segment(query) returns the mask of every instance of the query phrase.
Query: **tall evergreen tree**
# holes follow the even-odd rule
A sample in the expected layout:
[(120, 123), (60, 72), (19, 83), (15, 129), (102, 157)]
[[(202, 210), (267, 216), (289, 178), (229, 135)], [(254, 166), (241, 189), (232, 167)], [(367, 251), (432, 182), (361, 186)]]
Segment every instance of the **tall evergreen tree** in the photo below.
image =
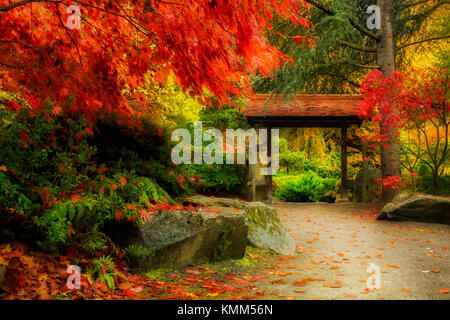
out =
[[(287, 97), (295, 93), (358, 93), (361, 82), (371, 70), (380, 69), (387, 78), (396, 70), (396, 65), (401, 66), (408, 62), (407, 50), (435, 46), (444, 48), (450, 37), (445, 17), (448, 16), (449, 0), (377, 0), (376, 4), (374, 0), (305, 0), (311, 5), (310, 20), (316, 27), (305, 30), (279, 20), (275, 22), (271, 40), (274, 44), (280, 47), (281, 51), (293, 57), (296, 63), (285, 65), (277, 71), (272, 79), (258, 77), (253, 80), (254, 89), (258, 92), (271, 92), (285, 95)], [(400, 153), (399, 140), (394, 128), (385, 128), (384, 133), (389, 136), (388, 149), (381, 147), (382, 173), (383, 179), (400, 175)], [(380, 29), (369, 30), (367, 22), (370, 16), (367, 12), (367, 8), (375, 4), (380, 8)], [(313, 48), (298, 47), (295, 40), (300, 36), (307, 36), (316, 40)], [(444, 16), (439, 30), (427, 28), (427, 21), (438, 13)], [(390, 201), (395, 195), (395, 190), (383, 190), (383, 200)]]

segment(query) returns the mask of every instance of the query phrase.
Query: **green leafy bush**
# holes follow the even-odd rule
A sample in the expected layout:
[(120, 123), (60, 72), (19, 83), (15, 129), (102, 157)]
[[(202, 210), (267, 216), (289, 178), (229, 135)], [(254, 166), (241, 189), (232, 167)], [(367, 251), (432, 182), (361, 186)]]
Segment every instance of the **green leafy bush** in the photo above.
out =
[(80, 242), (81, 246), (91, 253), (105, 248), (108, 242), (101, 230), (105, 223), (114, 219), (118, 219), (117, 212), (121, 212), (120, 219), (137, 220), (143, 219), (143, 213), (148, 214), (153, 204), (174, 203), (170, 196), (150, 178), (136, 176), (132, 173), (115, 174), (112, 178), (103, 178), (99, 180), (92, 192), (82, 195), (88, 198), (74, 199), (55, 203), (40, 216), (34, 218), (37, 227), (41, 236), (37, 243), (39, 247), (47, 251), (56, 252), (60, 249), (69, 246), (75, 241)]
[[(433, 189), (433, 176), (430, 174), (424, 174), (423, 176), (419, 176), (416, 180), (416, 185), (418, 192), (433, 194), (434, 190)], [(450, 175), (443, 175), (438, 177), (438, 182), (439, 188), (437, 192), (437, 195), (450, 195)]]
[[(226, 153), (224, 152), (223, 164), (199, 164), (185, 165), (181, 166), (188, 174), (188, 180), (192, 181), (192, 187), (196, 192), (207, 193), (211, 193), (224, 192), (234, 194), (240, 194), (242, 185), (245, 179), (245, 167), (236, 164), (230, 165), (226, 164)], [(200, 118), (204, 130), (212, 128), (220, 130), (223, 134), (224, 140), (226, 139), (225, 129), (241, 129), (245, 130), (249, 128), (242, 111), (235, 108), (226, 107), (220, 108), (216, 107), (212, 107), (201, 111)], [(189, 124), (186, 128), (191, 131), (191, 136), (194, 137), (194, 130), (193, 126)], [(203, 140), (203, 148), (211, 143)], [(237, 101), (237, 105), (243, 102)]]
[[(80, 234), (89, 234), (97, 230), (99, 225), (110, 216), (104, 210), (97, 200), (91, 199), (83, 199), (76, 201), (70, 200), (56, 203), (41, 216), (33, 218), (37, 227), (40, 231), (41, 239), (37, 241), (38, 246), (47, 251), (56, 252), (61, 248), (69, 245), (71, 237), (71, 230), (75, 230)], [(96, 238), (98, 233), (94, 232)]]
[(229, 165), (225, 164), (221, 165), (215, 165), (202, 164), (198, 165), (193, 165), (191, 171), (201, 179), (196, 186), (196, 191), (206, 193), (223, 192), (237, 194), (241, 192), (241, 188), (244, 176), (244, 169), (238, 165)]
[(97, 130), (95, 135), (90, 138), (90, 143), (96, 147), (96, 152), (93, 159), (96, 163), (105, 164), (106, 167), (113, 168), (118, 172), (133, 171), (139, 176), (151, 178), (155, 181), (165, 190), (173, 196), (178, 196), (189, 193), (189, 179), (184, 176), (182, 167), (172, 165), (171, 154), (172, 146), (169, 133), (162, 127), (148, 118), (142, 118), (133, 125), (112, 115), (110, 116), (104, 116), (97, 124)]
[(315, 202), (319, 201), (334, 202), (335, 198), (332, 194), (332, 190), (333, 192), (338, 179), (330, 178), (322, 178), (312, 171), (308, 171), (307, 173), (296, 176), (287, 176), (279, 178), (275, 177), (275, 196), (284, 201), (291, 202)]
[(19, 107), (17, 112), (13, 112), (0, 103), (0, 222), (2, 226), (0, 241), (11, 239), (24, 241), (35, 245), (44, 250), (56, 253), (75, 244), (92, 253), (107, 248), (109, 241), (101, 231), (105, 222), (115, 219), (126, 219), (137, 222), (148, 217), (156, 204), (174, 204), (173, 200), (166, 191), (165, 186), (175, 195), (185, 192), (187, 183), (180, 181), (180, 169), (172, 166), (170, 159), (170, 145), (163, 130), (145, 119), (124, 121), (110, 117), (101, 118), (96, 129), (83, 118), (62, 113), (52, 114), (53, 106), (50, 102), (42, 111)]

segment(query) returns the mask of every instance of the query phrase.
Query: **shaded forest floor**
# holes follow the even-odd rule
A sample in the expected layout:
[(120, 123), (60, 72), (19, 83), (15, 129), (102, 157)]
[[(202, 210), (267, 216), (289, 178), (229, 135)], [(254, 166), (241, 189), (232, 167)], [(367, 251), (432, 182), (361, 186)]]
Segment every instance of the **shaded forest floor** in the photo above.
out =
[[(337, 204), (279, 204), (275, 205), (286, 227), (297, 243), (297, 252), (294, 256), (284, 257), (249, 248), (244, 259), (178, 269), (160, 269), (144, 275), (134, 275), (119, 264), (113, 289), (83, 273), (80, 290), (69, 290), (66, 285), (67, 273), (70, 257), (59, 257), (30, 252), (26, 246), (18, 243), (0, 245), (0, 263), (7, 264), (10, 271), (6, 284), (6, 291), (0, 297), (4, 299), (288, 299), (435, 299), (450, 299), (450, 226), (446, 225), (409, 222), (391, 222), (374, 220), (381, 205), (375, 203), (366, 205), (347, 203)], [(371, 275), (366, 269), (372, 264), (379, 268), (381, 289), (368, 290), (366, 282)]]

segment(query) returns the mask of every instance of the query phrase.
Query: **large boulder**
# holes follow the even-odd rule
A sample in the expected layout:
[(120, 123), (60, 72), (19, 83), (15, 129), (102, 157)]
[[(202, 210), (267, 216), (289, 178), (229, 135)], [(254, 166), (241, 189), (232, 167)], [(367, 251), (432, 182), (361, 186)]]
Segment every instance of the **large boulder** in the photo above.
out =
[(201, 208), (198, 212), (184, 211), (167, 211), (163, 210), (155, 212), (148, 223), (138, 225), (130, 223), (112, 223), (105, 226), (105, 231), (111, 238), (115, 242), (127, 251), (134, 271), (141, 272), (160, 267), (182, 267), (192, 264), (199, 264), (211, 261), (220, 261), (228, 259), (239, 259), (243, 257), (246, 249), (248, 228), (244, 211), (234, 211), (228, 208)]
[(282, 224), (276, 209), (268, 207), (262, 203), (248, 203), (245, 209), (247, 216), (249, 229), (248, 234), (248, 241), (250, 245), (261, 249), (270, 250), (283, 255), (290, 255), (295, 253), (296, 246), (293, 239)]
[[(381, 182), (381, 170), (376, 168), (368, 168), (367, 173), (367, 201), (381, 200), (381, 196), (379, 193), (382, 187)], [(363, 202), (363, 190), (364, 186), (362, 170), (360, 170), (357, 175), (353, 184), (352, 189), (353, 198), (352, 199), (353, 202)]]
[(281, 222), (276, 209), (268, 207), (264, 203), (256, 202), (245, 202), (238, 199), (217, 198), (213, 198), (197, 195), (185, 200), (189, 203), (204, 205), (209, 205), (229, 207), (233, 207), (237, 209), (241, 209), (245, 212), (249, 230), (248, 233), (248, 243), (252, 246), (262, 249), (274, 251), (279, 254), (286, 255), (294, 254), (296, 246), (294, 241)]
[(403, 221), (408, 220), (432, 223), (450, 224), (450, 199), (442, 197), (414, 194), (401, 193), (394, 198), (393, 202), (387, 204), (382, 210), (377, 218), (379, 220), (384, 220)]
[(0, 265), (0, 292), (2, 288), (5, 280), (6, 272), (7, 269), (6, 266), (2, 265)]

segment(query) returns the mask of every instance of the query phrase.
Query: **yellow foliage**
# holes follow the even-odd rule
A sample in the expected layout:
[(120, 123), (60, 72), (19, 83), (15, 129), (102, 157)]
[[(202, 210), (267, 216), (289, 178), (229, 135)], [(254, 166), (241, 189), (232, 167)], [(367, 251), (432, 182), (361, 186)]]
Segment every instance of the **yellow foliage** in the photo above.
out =
[(134, 110), (143, 113), (162, 125), (173, 126), (181, 125), (185, 123), (191, 123), (198, 120), (200, 111), (205, 107), (196, 98), (184, 93), (176, 83), (173, 77), (169, 77), (165, 85), (161, 85), (153, 80), (153, 73), (149, 72), (145, 77), (145, 84), (137, 89), (138, 96), (140, 97), (139, 101), (135, 101), (133, 105)]

